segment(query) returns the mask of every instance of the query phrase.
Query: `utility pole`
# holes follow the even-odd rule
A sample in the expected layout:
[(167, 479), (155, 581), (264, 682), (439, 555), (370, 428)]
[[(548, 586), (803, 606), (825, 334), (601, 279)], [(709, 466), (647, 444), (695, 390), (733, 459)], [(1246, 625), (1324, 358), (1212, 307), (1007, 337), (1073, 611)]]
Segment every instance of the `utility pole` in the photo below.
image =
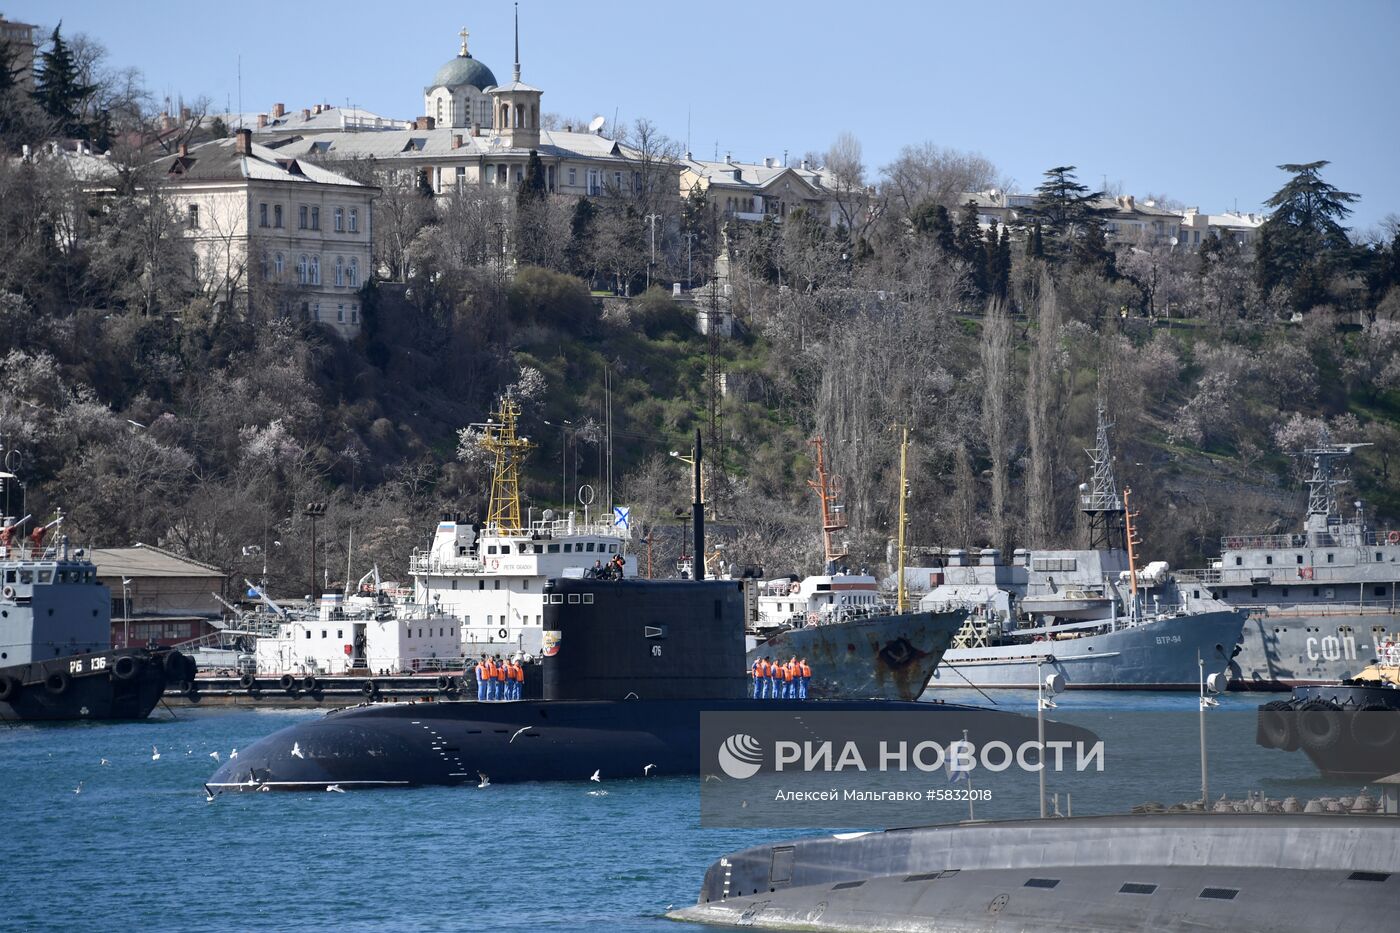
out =
[(653, 212), (646, 215), (646, 219), (650, 222), (650, 259), (647, 271), (647, 288), (649, 289), (651, 285), (651, 280), (652, 268), (655, 263), (656, 244), (655, 231), (655, 223), (661, 216)]
[(905, 544), (907, 501), (909, 493), (907, 475), (907, 454), (909, 430), (907, 425), (901, 425), (902, 435), (900, 453), (900, 476), (898, 520), (897, 563), (898, 580), (897, 593), (897, 612), (902, 613), (906, 612), (907, 602), (905, 571)]
[(310, 594), (314, 602), (317, 587), (316, 566), (316, 523), (318, 519), (323, 517), (326, 511), (326, 502), (308, 502), (303, 512), (304, 516), (310, 519), (311, 526), (310, 569), (311, 590)]

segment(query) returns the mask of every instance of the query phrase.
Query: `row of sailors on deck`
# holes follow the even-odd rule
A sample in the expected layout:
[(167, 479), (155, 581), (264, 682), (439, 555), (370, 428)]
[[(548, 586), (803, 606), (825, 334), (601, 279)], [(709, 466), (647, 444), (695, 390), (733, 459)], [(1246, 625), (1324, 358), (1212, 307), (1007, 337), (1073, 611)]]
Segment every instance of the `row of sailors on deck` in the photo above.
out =
[(494, 659), (484, 654), (474, 668), (478, 701), (518, 700), (522, 698), (525, 675), (524, 666), (518, 661), (511, 659), (502, 660), (498, 654)]
[(806, 699), (812, 669), (805, 658), (800, 660), (794, 657), (785, 663), (774, 662), (770, 655), (754, 662), (751, 672), (753, 679), (752, 697), (762, 699)]

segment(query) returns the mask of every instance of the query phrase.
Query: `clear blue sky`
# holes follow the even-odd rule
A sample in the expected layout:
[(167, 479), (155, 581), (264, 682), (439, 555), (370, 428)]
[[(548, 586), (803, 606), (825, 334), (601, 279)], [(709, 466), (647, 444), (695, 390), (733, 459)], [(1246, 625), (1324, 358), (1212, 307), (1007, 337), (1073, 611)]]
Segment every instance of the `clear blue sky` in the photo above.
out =
[[(1177, 0), (1173, 2), (942, 2), (938, 0), (872, 0), (862, 3), (684, 3), (524, 0), (521, 4), (523, 79), (545, 90), (544, 109), (568, 116), (649, 117), (672, 136), (703, 157), (729, 151), (746, 160), (823, 150), (842, 129), (857, 134), (872, 170), (889, 162), (904, 144), (925, 141), (983, 153), (1023, 190), (1034, 187), (1045, 167), (1074, 163), (1086, 184), (1119, 183), (1129, 194), (1163, 193), (1210, 212), (1257, 209), (1284, 179), (1276, 164), (1329, 158), (1328, 181), (1362, 196), (1351, 223), (1364, 230), (1400, 209), (1400, 124), (1394, 99), (1400, 90), (1400, 3), (1395, 0)], [(157, 96), (209, 97), (237, 108), (239, 55), (245, 110), (348, 101), (386, 115), (409, 118), (422, 110), (422, 85), (457, 51), (459, 28), (470, 28), (472, 53), (506, 81), (511, 71), (511, 3), (499, 0), (447, 5), (291, 0), (185, 5), (153, 0), (0, 0), (6, 17), (93, 35), (109, 48), (113, 64), (139, 66)]]

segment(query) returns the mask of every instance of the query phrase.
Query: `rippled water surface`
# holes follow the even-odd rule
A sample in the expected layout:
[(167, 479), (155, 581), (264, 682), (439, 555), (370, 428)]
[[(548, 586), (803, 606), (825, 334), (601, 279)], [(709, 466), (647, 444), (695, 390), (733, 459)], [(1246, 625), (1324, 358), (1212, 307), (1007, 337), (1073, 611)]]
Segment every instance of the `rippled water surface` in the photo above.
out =
[[(718, 830), (699, 827), (698, 781), (678, 778), (570, 784), (535, 784), (350, 793), (232, 794), (207, 802), (201, 785), (217, 767), (210, 752), (228, 753), (286, 725), (323, 714), (315, 711), (204, 711), (158, 712), (141, 723), (0, 726), (0, 779), (6, 860), (0, 871), (0, 929), (125, 930), (684, 930), (661, 916), (668, 906), (693, 903), (706, 866), (726, 851), (794, 835), (792, 830)], [(1320, 780), (1303, 756), (1261, 751), (1233, 759), (1231, 750), (1252, 743), (1253, 708), (1267, 697), (1235, 695), (1212, 715), (1212, 788), (1237, 794), (1261, 786), (1272, 795), (1312, 796), (1349, 790)], [(1175, 750), (1159, 767), (1175, 773), (1168, 790), (1199, 789), (1192, 696), (1073, 692), (1061, 698), (1061, 719), (1076, 709), (1130, 718), (1134, 712), (1190, 712), (1169, 735), (1124, 727), (1109, 752), (1131, 758)], [(1093, 786), (1075, 793), (1075, 813), (1121, 811), (1145, 798), (1116, 780), (1096, 801)], [(1025, 790), (993, 815), (1029, 815), (1035, 808), (1032, 783)], [(1003, 707), (1034, 712), (1034, 695), (1003, 690), (994, 695)], [(966, 815), (953, 803), (929, 812), (929, 822), (954, 820)], [(969, 691), (942, 691), (948, 701), (986, 702)]]

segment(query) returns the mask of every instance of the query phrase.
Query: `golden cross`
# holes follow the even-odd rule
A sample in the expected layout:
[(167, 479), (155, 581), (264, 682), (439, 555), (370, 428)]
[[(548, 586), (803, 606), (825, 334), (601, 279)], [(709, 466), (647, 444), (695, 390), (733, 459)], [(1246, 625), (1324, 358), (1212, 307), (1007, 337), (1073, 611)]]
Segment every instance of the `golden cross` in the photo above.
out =
[(459, 34), (461, 38), (461, 45), (460, 56), (468, 56), (468, 42), (469, 32), (465, 26), (461, 30)]

